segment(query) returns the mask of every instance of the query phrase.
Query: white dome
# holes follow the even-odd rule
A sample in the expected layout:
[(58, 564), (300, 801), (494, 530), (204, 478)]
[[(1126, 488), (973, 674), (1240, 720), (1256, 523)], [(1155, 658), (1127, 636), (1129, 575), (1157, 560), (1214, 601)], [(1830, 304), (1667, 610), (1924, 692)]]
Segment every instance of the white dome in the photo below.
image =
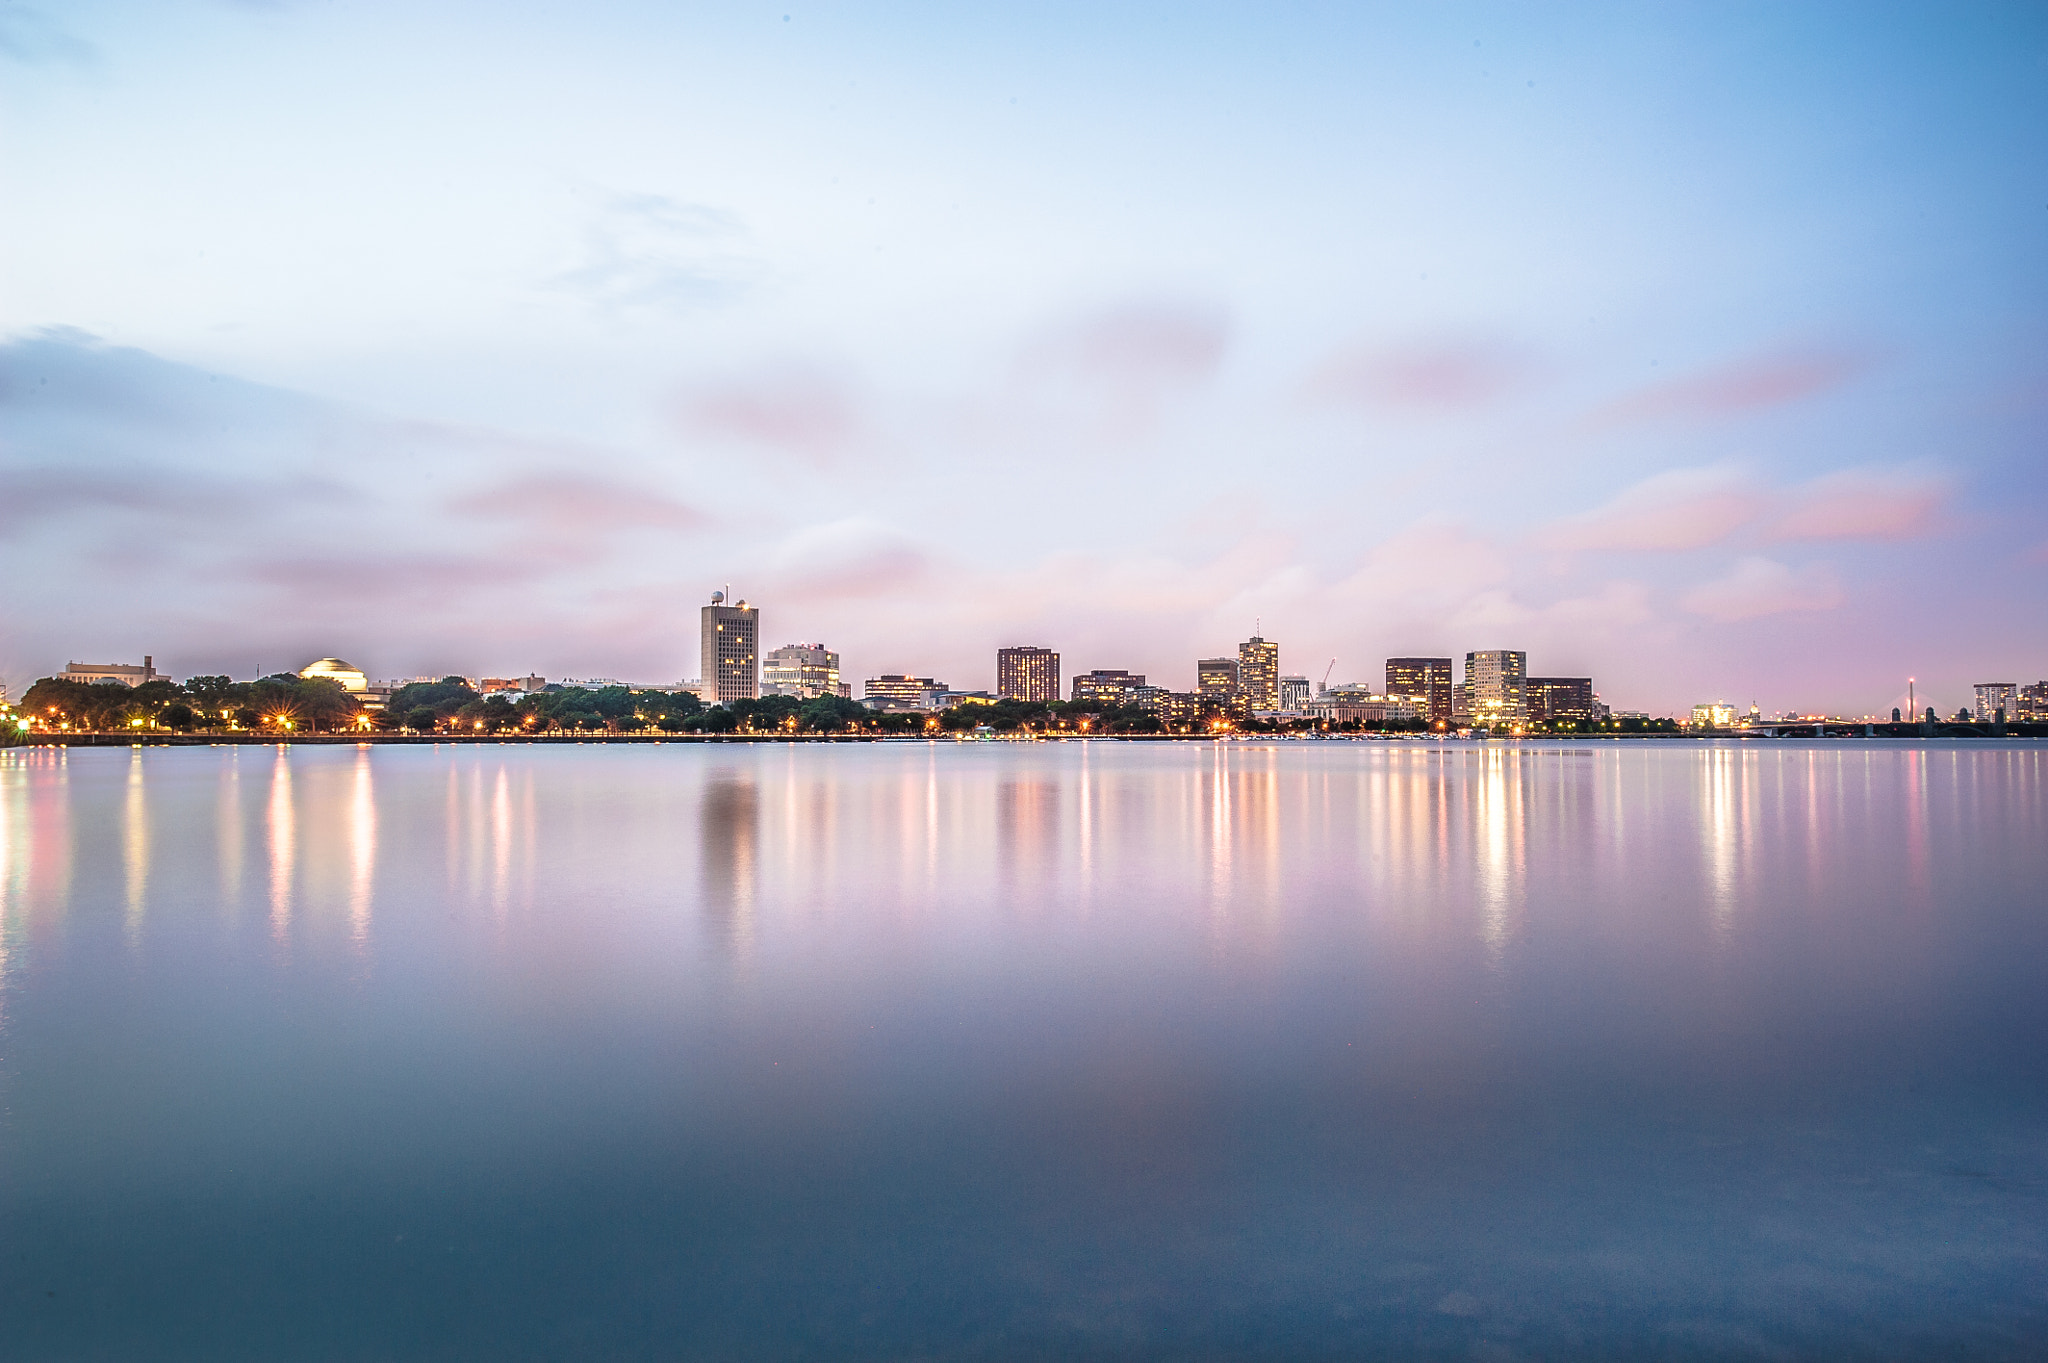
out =
[(300, 670), (298, 675), (305, 679), (324, 678), (336, 681), (349, 691), (360, 692), (367, 689), (367, 678), (365, 673), (340, 658), (327, 657), (309, 664)]

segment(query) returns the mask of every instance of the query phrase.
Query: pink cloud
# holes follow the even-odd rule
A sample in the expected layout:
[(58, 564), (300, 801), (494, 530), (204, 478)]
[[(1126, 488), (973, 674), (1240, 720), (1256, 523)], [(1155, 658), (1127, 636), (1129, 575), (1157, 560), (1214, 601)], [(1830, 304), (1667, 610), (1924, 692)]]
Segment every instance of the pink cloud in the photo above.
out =
[(1901, 470), (1847, 470), (1816, 479), (1789, 493), (1790, 508), (1766, 532), (1771, 539), (1906, 539), (1924, 532), (1947, 491), (1944, 483), (1925, 474)]
[(1531, 367), (1525, 357), (1501, 345), (1469, 342), (1388, 350), (1358, 350), (1334, 358), (1309, 380), (1308, 395), (1317, 400), (1427, 412), (1451, 412), (1482, 405), (1506, 394), (1526, 378)]
[(1112, 382), (1147, 385), (1197, 383), (1212, 377), (1228, 344), (1228, 322), (1214, 310), (1191, 305), (1153, 303), (1132, 305), (1100, 313), (1052, 337), (1034, 353), (1042, 361), (1073, 368)]
[(925, 553), (904, 535), (887, 525), (858, 517), (804, 529), (786, 540), (773, 557), (772, 587), (791, 596), (808, 600), (879, 596), (905, 591), (924, 576), (930, 563)]
[(1670, 471), (1641, 481), (1594, 510), (1551, 523), (1538, 531), (1533, 540), (1539, 548), (1563, 551), (1602, 550), (1671, 551), (1695, 549), (1721, 542), (1764, 512), (1769, 501), (1749, 475), (1728, 465)]
[(1720, 417), (1787, 404), (1835, 387), (1866, 371), (1872, 363), (1869, 356), (1845, 352), (1817, 352), (1759, 357), (1638, 390), (1593, 414), (1596, 425), (1674, 418), (1707, 418)]
[(639, 528), (694, 529), (707, 525), (709, 518), (693, 507), (654, 491), (572, 475), (535, 475), (513, 479), (494, 488), (460, 497), (448, 503), (450, 511), (466, 517), (517, 522), (537, 529), (566, 534), (599, 534)]
[(1336, 594), (1362, 601), (1405, 602), (1436, 608), (1460, 601), (1505, 579), (1509, 565), (1497, 546), (1451, 524), (1427, 523), (1412, 526), (1371, 548), (1357, 570), (1337, 585)]
[(1589, 595), (1565, 598), (1540, 608), (1522, 607), (1508, 600), (1505, 593), (1494, 594), (1501, 599), (1475, 602), (1460, 619), (1459, 624), (1500, 623), (1543, 627), (1548, 635), (1561, 633), (1570, 638), (1596, 637), (1635, 627), (1654, 619), (1648, 587), (1637, 581), (1613, 580), (1602, 583), (1597, 591)]
[(815, 466), (828, 465), (857, 439), (860, 423), (855, 401), (843, 383), (818, 369), (802, 366), (786, 366), (765, 371), (750, 378), (693, 392), (678, 404), (678, 415), (686, 433), (743, 443), (796, 457)]
[(1740, 559), (1726, 576), (1696, 588), (1680, 601), (1685, 609), (1727, 624), (1783, 612), (1827, 610), (1841, 604), (1842, 591), (1833, 573), (1818, 564), (1797, 571), (1773, 560), (1753, 556)]
[(1219, 310), (1191, 303), (1154, 302), (1133, 304), (1100, 312), (1045, 334), (1022, 352), (1010, 401), (1023, 411), (1044, 407), (1082, 421), (1098, 434), (1120, 442), (1144, 437), (1156, 427), (1168, 403), (1207, 385), (1219, 368), (1231, 335), (1228, 320)]

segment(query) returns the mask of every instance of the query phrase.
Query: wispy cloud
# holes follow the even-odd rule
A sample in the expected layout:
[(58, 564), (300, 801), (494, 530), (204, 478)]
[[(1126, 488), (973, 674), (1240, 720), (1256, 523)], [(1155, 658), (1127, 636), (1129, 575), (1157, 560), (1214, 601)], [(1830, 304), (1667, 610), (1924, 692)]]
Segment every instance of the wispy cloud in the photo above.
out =
[(1729, 464), (1676, 470), (1646, 478), (1593, 510), (1555, 522), (1537, 532), (1533, 540), (1539, 548), (1563, 551), (1606, 550), (1635, 551), (1672, 551), (1696, 549), (1719, 543), (1763, 514), (1770, 503), (1749, 472)]
[(1529, 379), (1535, 367), (1526, 353), (1500, 342), (1467, 340), (1400, 347), (1361, 347), (1336, 356), (1314, 374), (1307, 385), (1308, 396), (1317, 401), (1428, 414), (1457, 412), (1487, 405), (1511, 393)]
[(654, 194), (606, 194), (589, 215), (583, 231), (579, 262), (549, 277), (549, 286), (580, 293), (602, 310), (653, 309), (688, 312), (728, 302), (746, 291), (761, 276), (760, 264), (742, 249), (750, 236), (740, 218), (724, 209)]
[(685, 436), (732, 441), (787, 456), (817, 467), (829, 466), (855, 442), (860, 432), (860, 415), (850, 384), (816, 365), (786, 364), (763, 369), (751, 375), (692, 388), (675, 404), (676, 417)]
[(217, 526), (223, 517), (275, 516), (292, 507), (329, 507), (361, 500), (353, 490), (320, 479), (229, 480), (147, 466), (121, 469), (7, 468), (5, 495), (0, 498), (0, 534), (13, 536), (64, 517), (115, 514), (165, 523), (181, 522), (194, 526)]
[(769, 567), (776, 587), (787, 594), (813, 600), (831, 600), (897, 593), (916, 585), (931, 565), (927, 553), (901, 531), (877, 520), (855, 517), (806, 528), (785, 539), (772, 554)]
[(1043, 333), (1023, 350), (1016, 373), (1016, 398), (1028, 404), (1064, 408), (1100, 436), (1122, 441), (1151, 435), (1168, 403), (1206, 385), (1215, 377), (1231, 341), (1231, 323), (1222, 309), (1192, 301), (1137, 301), (1091, 313)]
[(657, 491), (593, 477), (554, 473), (522, 476), (450, 500), (448, 509), (460, 516), (511, 523), (549, 533), (580, 536), (600, 536), (638, 529), (697, 530), (710, 522), (702, 511)]
[(1873, 356), (1859, 352), (1818, 350), (1757, 356), (1639, 389), (1596, 410), (1587, 420), (1590, 425), (1603, 426), (1662, 420), (1721, 418), (1785, 405), (1843, 385), (1873, 367)]
[(1699, 586), (1681, 599), (1683, 608), (1726, 624), (1786, 612), (1827, 610), (1840, 605), (1844, 597), (1834, 572), (1820, 564), (1796, 570), (1771, 559), (1753, 556), (1741, 558), (1725, 576)]
[(1921, 469), (1849, 469), (1823, 476), (1785, 493), (1786, 510), (1766, 529), (1767, 536), (1774, 540), (1829, 539), (1902, 540), (1925, 533), (1948, 492), (1947, 480)]
[(1753, 543), (1816, 540), (1901, 540), (1928, 533), (1949, 490), (1946, 477), (1923, 467), (1843, 469), (1791, 487), (1771, 487), (1745, 466), (1725, 464), (1660, 473), (1633, 485), (1597, 508), (1544, 525), (1530, 538), (1535, 547), (1562, 552), (1589, 551), (1674, 552), (1701, 549), (1742, 537)]

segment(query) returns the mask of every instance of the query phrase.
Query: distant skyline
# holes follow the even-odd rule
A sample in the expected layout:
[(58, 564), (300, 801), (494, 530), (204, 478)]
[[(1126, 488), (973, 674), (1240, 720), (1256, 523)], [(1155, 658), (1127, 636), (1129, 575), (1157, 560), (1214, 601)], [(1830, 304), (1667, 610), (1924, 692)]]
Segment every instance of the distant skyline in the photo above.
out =
[(1119, 667), (1188, 689), (1196, 662), (1262, 632), (1288, 673), (1372, 681), (1388, 657), (1524, 649), (1535, 673), (1591, 677), (1615, 707), (1678, 713), (1705, 699), (1863, 713), (1905, 704), (1905, 677), (1947, 714), (1980, 682), (2048, 675), (2048, 11), (2036, 6), (1267, 6), (804, 6), (109, 3), (0, 7), (0, 573), (0, 673), (16, 691), (74, 659), (243, 676), (339, 655), (379, 677), (466, 672), (672, 679), (697, 675), (698, 608), (725, 584), (761, 609), (761, 647), (820, 639), (853, 679), (901, 671), (990, 688), (999, 646), (1049, 645), (1071, 673)]

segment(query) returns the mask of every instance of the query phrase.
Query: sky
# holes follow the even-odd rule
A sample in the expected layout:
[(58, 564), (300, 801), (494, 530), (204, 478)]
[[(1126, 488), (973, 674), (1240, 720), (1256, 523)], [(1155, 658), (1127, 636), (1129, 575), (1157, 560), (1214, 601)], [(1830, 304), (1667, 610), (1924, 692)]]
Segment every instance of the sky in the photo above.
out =
[(823, 641), (853, 680), (898, 671), (986, 689), (1000, 645), (1056, 647), (1067, 672), (1120, 666), (1177, 689), (1255, 630), (1280, 643), (1283, 672), (1378, 684), (1386, 656), (1524, 648), (1534, 675), (1591, 675), (1610, 706), (1665, 714), (1704, 700), (1860, 714), (1905, 704), (1970, 705), (1969, 684), (2048, 677), (2048, 9), (2038, 5), (1469, 5), (410, 3), (0, 2), (0, 675), (16, 693), (74, 659), (246, 677), (340, 655), (379, 679), (450, 673), (666, 681), (699, 676), (696, 610), (721, 588), (760, 607), (764, 645)]

